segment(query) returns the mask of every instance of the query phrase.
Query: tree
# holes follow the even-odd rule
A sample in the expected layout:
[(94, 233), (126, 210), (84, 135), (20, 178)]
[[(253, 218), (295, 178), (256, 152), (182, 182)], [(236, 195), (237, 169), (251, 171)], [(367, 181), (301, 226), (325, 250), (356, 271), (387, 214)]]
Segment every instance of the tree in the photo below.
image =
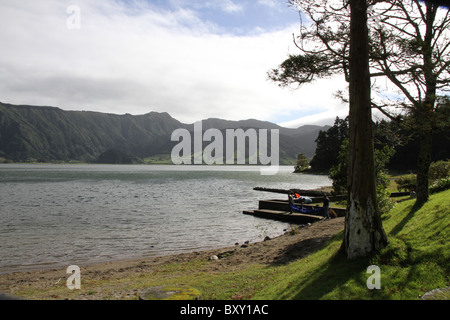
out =
[(302, 153), (300, 153), (297, 157), (297, 161), (294, 172), (298, 173), (308, 168), (309, 166), (309, 162), (305, 155)]
[[(326, 13), (334, 12), (334, 15), (317, 15), (320, 5), (327, 5), (323, 2), (311, 4), (301, 1), (307, 8), (311, 18), (315, 23), (315, 29), (311, 33), (305, 32), (302, 36), (310, 39), (319, 38), (319, 45), (314, 45), (312, 49), (307, 49), (303, 46), (299, 47), (304, 53), (294, 59), (290, 58), (295, 64), (288, 63), (282, 66), (282, 74), (277, 70), (272, 70), (271, 78), (286, 86), (291, 80), (301, 84), (311, 82), (316, 76), (323, 77), (328, 76), (335, 71), (343, 71), (349, 84), (349, 145), (348, 196), (344, 237), (342, 247), (348, 258), (364, 256), (385, 246), (387, 242), (387, 238), (381, 223), (380, 212), (377, 203), (374, 153), (373, 142), (371, 104), (371, 86), (369, 66), (369, 43), (367, 21), (367, 13), (368, 5), (367, 1), (355, 0), (350, 0), (339, 9), (328, 7)], [(324, 27), (322, 20), (331, 16), (338, 23), (340, 14), (350, 19), (350, 24), (338, 24), (333, 26), (334, 30), (330, 26)]]
[(348, 258), (364, 256), (385, 246), (387, 242), (387, 237), (382, 226), (377, 200), (374, 152), (372, 124), (371, 101), (371, 88), (369, 66), (369, 44), (367, 22), (367, 2), (359, 0), (350, 0), (350, 35), (349, 78), (349, 141), (350, 157), (348, 175), (348, 198), (343, 246)]
[[(428, 200), (428, 172), (431, 164), (432, 134), (440, 126), (440, 122), (437, 116), (437, 99), (449, 89), (447, 87), (450, 83), (450, 30), (450, 10), (440, 9), (436, 3), (415, 1), (392, 1), (387, 11), (382, 13), (380, 22), (372, 31), (372, 43), (371, 48), (373, 60), (374, 76), (386, 76), (398, 89), (403, 97), (394, 102), (402, 105), (414, 120), (412, 124), (419, 138), (419, 149), (417, 165), (417, 203), (422, 204)], [(383, 103), (379, 105), (374, 104), (380, 111), (390, 103)]]
[(332, 186), (335, 193), (340, 194), (346, 194), (348, 190), (347, 189), (347, 183), (349, 155), (349, 142), (348, 138), (343, 141), (341, 145), (339, 152), (337, 156), (338, 163), (331, 168), (329, 173), (329, 177), (332, 181)]
[[(394, 203), (390, 198), (391, 193), (388, 189), (390, 182), (389, 178), (387, 176), (386, 166), (392, 156), (395, 152), (394, 148), (388, 145), (384, 145), (382, 148), (378, 149), (375, 147), (374, 151), (375, 161), (375, 170), (376, 180), (377, 198), (378, 208), (382, 214), (387, 212), (392, 208)], [(349, 148), (348, 139), (346, 139), (341, 146), (341, 149), (338, 155), (339, 163), (331, 168), (329, 178), (331, 179), (334, 192), (338, 194), (343, 194), (347, 192), (347, 182), (349, 155)]]
[[(446, 96), (450, 82), (450, 14), (448, 9), (441, 8), (436, 4), (413, 0), (406, 1), (392, 0), (373, 0), (368, 2), (369, 29), (369, 57), (370, 75), (373, 79), (372, 90), (379, 94), (371, 100), (372, 107), (377, 108), (385, 115), (394, 120), (399, 120), (404, 112), (415, 120), (412, 124), (420, 140), (420, 146), (417, 162), (417, 203), (424, 203), (428, 197), (428, 171), (431, 160), (432, 133), (442, 120), (437, 114), (436, 100)], [(313, 81), (317, 79), (342, 73), (349, 82), (350, 34), (350, 15), (347, 1), (333, 1), (317, 0), (313, 1), (291, 0), (291, 4), (299, 7), (312, 23), (306, 26), (302, 24), (299, 37), (294, 42), (301, 51), (301, 55), (292, 55), (277, 68), (269, 71), (269, 78), (277, 82), (282, 86), (299, 85)], [(383, 98), (382, 87), (375, 82), (381, 77), (388, 79), (390, 86), (387, 95), (390, 99)], [(394, 110), (401, 108), (400, 115)]]
[(348, 117), (345, 119), (341, 119), (336, 117), (334, 125), (325, 131), (320, 131), (316, 140), (316, 149), (315, 154), (310, 163), (312, 170), (318, 172), (327, 172), (334, 166), (338, 164), (338, 158), (337, 156), (340, 150), (340, 147), (344, 141), (344, 140), (348, 138)]

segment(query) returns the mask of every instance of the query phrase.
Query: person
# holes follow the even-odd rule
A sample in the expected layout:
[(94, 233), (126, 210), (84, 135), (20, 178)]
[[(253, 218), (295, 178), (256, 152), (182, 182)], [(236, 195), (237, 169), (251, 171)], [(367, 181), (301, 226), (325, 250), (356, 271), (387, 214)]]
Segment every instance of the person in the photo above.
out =
[(302, 197), (299, 193), (295, 193), (295, 200), (299, 201), (301, 203), (305, 203), (305, 201), (304, 197)]
[(329, 211), (329, 200), (328, 196), (324, 196), (323, 205), (323, 214), (324, 218), (330, 218)]
[(293, 196), (290, 192), (288, 196), (289, 198), (289, 211), (291, 215), (293, 211), (292, 210), (292, 206), (294, 201)]

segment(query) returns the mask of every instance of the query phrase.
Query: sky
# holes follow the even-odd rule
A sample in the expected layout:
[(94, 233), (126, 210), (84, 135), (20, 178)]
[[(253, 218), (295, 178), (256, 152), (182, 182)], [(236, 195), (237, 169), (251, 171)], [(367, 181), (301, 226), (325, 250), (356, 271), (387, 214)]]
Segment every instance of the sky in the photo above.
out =
[(230, 120), (255, 119), (272, 122), (288, 127), (297, 127), (308, 124), (333, 124), (335, 116), (344, 117), (348, 114), (348, 107), (333, 96), (336, 91), (347, 89), (343, 78), (321, 80), (297, 89), (281, 88), (267, 78), (267, 72), (298, 51), (293, 42), (292, 34), (299, 31), (299, 13), (284, 0), (72, 0), (19, 0), (0, 0), (0, 41), (2, 45), (0, 56), (0, 101), (4, 103), (59, 107), (64, 110), (84, 110), (120, 114), (144, 114), (152, 111), (165, 112), (185, 124), (209, 118), (220, 118)]

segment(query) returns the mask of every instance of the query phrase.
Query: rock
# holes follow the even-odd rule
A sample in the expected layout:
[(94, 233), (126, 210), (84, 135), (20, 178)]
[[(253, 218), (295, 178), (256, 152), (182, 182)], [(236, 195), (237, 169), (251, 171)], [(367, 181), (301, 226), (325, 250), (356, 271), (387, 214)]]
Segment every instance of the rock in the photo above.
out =
[(268, 241), (272, 239), (268, 236), (267, 235), (264, 239), (264, 241)]
[(221, 253), (217, 255), (219, 259), (222, 259), (227, 257), (230, 256), (236, 252), (233, 249), (232, 251), (228, 251)]
[(219, 260), (219, 259), (217, 255), (214, 255), (210, 256), (209, 260)]
[(435, 289), (424, 294), (421, 299), (424, 300), (448, 300), (450, 296), (450, 287), (448, 286), (449, 287)]
[(4, 294), (0, 293), (0, 300), (20, 300), (22, 299), (18, 298)]
[(151, 287), (140, 292), (139, 299), (142, 300), (198, 300), (201, 294), (200, 291), (194, 288), (189, 287), (182, 285), (169, 285), (165, 286)]

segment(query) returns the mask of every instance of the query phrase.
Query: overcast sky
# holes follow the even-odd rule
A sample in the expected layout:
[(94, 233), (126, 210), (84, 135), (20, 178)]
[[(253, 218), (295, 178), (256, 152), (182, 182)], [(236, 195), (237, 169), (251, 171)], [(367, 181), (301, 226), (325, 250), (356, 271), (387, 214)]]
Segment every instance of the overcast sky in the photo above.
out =
[(292, 41), (292, 34), (297, 32), (299, 27), (299, 13), (287, 4), (287, 0), (85, 0), (19, 0), (0, 0), (0, 39), (2, 49), (0, 55), (0, 101), (5, 103), (54, 106), (66, 110), (84, 110), (123, 114), (144, 114), (151, 111), (166, 112), (186, 124), (212, 117), (232, 120), (253, 119), (265, 120), (292, 127), (308, 124), (332, 124), (336, 116), (345, 117), (349, 109), (332, 95), (338, 90), (347, 88), (343, 79), (320, 81), (297, 90), (282, 89), (267, 79), (267, 71), (278, 66), (290, 54), (299, 53)]

